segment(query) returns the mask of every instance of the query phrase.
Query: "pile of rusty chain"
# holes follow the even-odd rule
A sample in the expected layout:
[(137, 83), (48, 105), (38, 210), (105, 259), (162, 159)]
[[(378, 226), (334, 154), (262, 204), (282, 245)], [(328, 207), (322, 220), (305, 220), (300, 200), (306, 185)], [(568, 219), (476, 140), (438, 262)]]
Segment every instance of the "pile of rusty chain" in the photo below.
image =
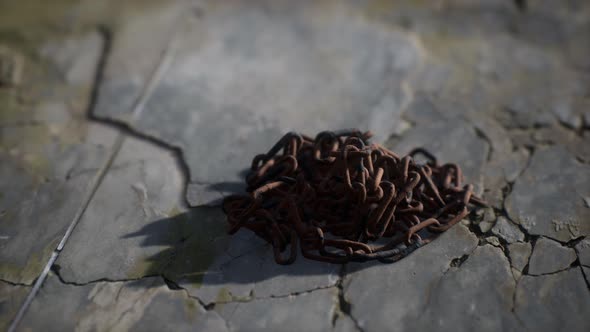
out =
[[(424, 149), (419, 148), (402, 157), (378, 144), (369, 144), (370, 133), (352, 129), (337, 132), (323, 131), (314, 138), (295, 133), (288, 133), (265, 154), (258, 155), (253, 159), (250, 172), (246, 178), (247, 194), (227, 196), (222, 204), (233, 234), (243, 226), (272, 244), (276, 263), (291, 264), (296, 258), (299, 246), (304, 257), (315, 260), (336, 263), (373, 260), (394, 262), (406, 256), (455, 224), (468, 215), (470, 204), (485, 206), (485, 202), (474, 195), (472, 184), (463, 185), (460, 166), (452, 163), (439, 165), (435, 157)], [(427, 161), (420, 165), (413, 160), (419, 153)], [(289, 247), (289, 254), (283, 254)]]

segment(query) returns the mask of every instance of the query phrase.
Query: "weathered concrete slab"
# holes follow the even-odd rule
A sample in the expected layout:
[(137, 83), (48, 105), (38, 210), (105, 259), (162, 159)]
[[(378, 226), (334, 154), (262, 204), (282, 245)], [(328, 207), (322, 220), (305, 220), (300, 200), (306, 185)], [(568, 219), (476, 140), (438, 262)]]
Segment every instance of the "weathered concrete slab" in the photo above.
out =
[(590, 234), (590, 210), (581, 198), (590, 195), (590, 168), (573, 157), (562, 147), (556, 146), (548, 148), (541, 148), (534, 154), (530, 165), (516, 182), (512, 191), (506, 201), (506, 209), (511, 219), (521, 224), (530, 234), (547, 236), (565, 242), (586, 235)]

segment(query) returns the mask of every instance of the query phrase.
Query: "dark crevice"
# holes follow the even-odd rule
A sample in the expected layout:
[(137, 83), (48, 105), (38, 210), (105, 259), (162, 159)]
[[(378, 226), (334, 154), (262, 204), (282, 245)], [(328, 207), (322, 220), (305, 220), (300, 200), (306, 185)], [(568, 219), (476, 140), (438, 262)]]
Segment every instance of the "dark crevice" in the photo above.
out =
[(528, 272), (531, 258), (533, 255), (535, 248), (537, 240), (541, 237), (539, 236), (531, 236), (530, 242), (531, 246), (531, 252), (529, 256), (526, 264), (522, 270), (522, 275), (528, 275)]
[(527, 0), (513, 0), (514, 3), (518, 10), (522, 13), (526, 12), (527, 8)]
[(450, 263), (450, 267), (458, 268), (466, 261), (469, 256), (470, 255), (466, 254), (460, 257), (456, 258), (454, 258)]
[(351, 313), (352, 305), (345, 297), (343, 284), (346, 273), (346, 264), (341, 267), (339, 275), (339, 279), (336, 285), (338, 292), (338, 312), (335, 313), (332, 319), (332, 325), (334, 326), (338, 318), (338, 314), (340, 313), (344, 315), (349, 317), (354, 323), (355, 327), (358, 331), (364, 332), (364, 330), (359, 324), (357, 320), (353, 317)]
[(128, 124), (120, 122), (116, 120), (96, 117), (91, 113), (89, 113), (89, 119), (120, 131), (126, 135), (153, 145), (157, 147), (171, 152), (171, 153), (182, 178), (183, 187), (180, 194), (181, 195), (180, 200), (185, 208), (190, 206), (188, 200), (187, 202), (186, 193), (190, 178), (190, 169), (184, 157), (184, 154), (181, 148), (168, 143), (160, 139), (137, 130)]
[(147, 275), (136, 278), (115, 279), (105, 278), (100, 278), (85, 282), (81, 282), (69, 281), (64, 279), (60, 272), (61, 267), (57, 264), (54, 264), (51, 268), (51, 272), (58, 278), (60, 282), (67, 285), (76, 286), (85, 286), (103, 282), (115, 283), (130, 282), (136, 281), (148, 278), (158, 277), (161, 275), (155, 274), (151, 275)]
[(145, 141), (163, 149), (171, 151), (183, 179), (184, 187), (181, 193), (181, 197), (180, 201), (187, 207), (189, 205), (186, 198), (187, 185), (190, 178), (190, 173), (189, 168), (184, 158), (181, 148), (172, 145), (162, 140), (138, 131), (133, 128), (129, 125), (116, 120), (97, 117), (95, 114), (96, 107), (100, 96), (100, 90), (104, 78), (106, 65), (112, 49), (113, 41), (112, 31), (106, 26), (99, 26), (98, 30), (104, 41), (104, 46), (98, 62), (93, 83), (87, 115), (89, 120), (103, 124), (115, 129), (129, 136)]
[(492, 156), (494, 152), (494, 148), (492, 142), (492, 140), (487, 136), (485, 132), (476, 126), (472, 125), (474, 129), (476, 136), (485, 141), (488, 145), (488, 152), (486, 158), (486, 162), (490, 162), (492, 160)]
[(0, 278), (0, 282), (5, 283), (11, 286), (20, 287), (30, 287), (33, 285), (31, 284), (15, 282), (8, 280)]

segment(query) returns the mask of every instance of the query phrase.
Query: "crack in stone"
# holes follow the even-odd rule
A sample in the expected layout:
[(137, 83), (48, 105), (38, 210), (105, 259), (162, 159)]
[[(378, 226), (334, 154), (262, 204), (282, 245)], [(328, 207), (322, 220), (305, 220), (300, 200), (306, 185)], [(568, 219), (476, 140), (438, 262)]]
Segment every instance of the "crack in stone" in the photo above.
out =
[(32, 284), (24, 283), (14, 282), (6, 279), (0, 278), (0, 282), (7, 284), (11, 286), (19, 287), (32, 287)]
[(335, 286), (337, 287), (338, 291), (337, 303), (338, 307), (338, 312), (335, 311), (332, 320), (332, 327), (334, 327), (340, 313), (350, 318), (354, 324), (356, 329), (361, 332), (364, 332), (364, 330), (360, 325), (356, 318), (352, 314), (351, 309), (353, 304), (347, 300), (344, 294), (344, 279), (346, 275), (346, 265), (344, 264), (341, 268), (339, 272), (339, 278)]

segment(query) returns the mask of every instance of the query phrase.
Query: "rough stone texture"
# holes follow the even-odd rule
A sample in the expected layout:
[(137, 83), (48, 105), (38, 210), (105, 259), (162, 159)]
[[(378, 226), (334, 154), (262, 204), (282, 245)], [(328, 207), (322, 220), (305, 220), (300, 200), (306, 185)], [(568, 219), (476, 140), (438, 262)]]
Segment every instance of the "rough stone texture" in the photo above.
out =
[[(241, 181), (240, 173), (255, 154), (266, 151), (287, 131), (294, 130), (313, 135), (327, 128), (358, 127), (374, 131), (379, 142), (400, 129), (400, 116), (410, 97), (404, 88), (403, 80), (419, 63), (421, 56), (419, 48), (411, 37), (387, 26), (372, 22), (361, 15), (336, 6), (330, 11), (322, 11), (311, 2), (301, 6), (284, 2), (277, 7), (255, 2), (234, 5), (210, 5), (203, 9), (204, 15), (191, 21), (190, 27), (180, 37), (178, 54), (136, 127), (182, 148), (190, 169), (191, 181), (202, 185), (192, 187), (191, 196), (202, 197), (191, 202), (208, 204), (203, 199), (231, 187), (233, 182)], [(113, 74), (101, 88), (101, 102), (95, 112), (95, 116), (126, 120), (128, 107), (116, 107), (132, 94), (123, 92), (136, 76), (135, 72), (116, 72), (122, 65), (116, 60), (131, 58), (140, 51), (126, 40), (152, 39), (151, 35), (139, 30), (137, 34), (125, 33), (118, 36), (123, 39), (114, 46), (117, 56), (110, 59), (107, 72)], [(205, 139), (208, 143), (196, 143)]]
[(496, 223), (491, 230), (492, 233), (504, 239), (507, 243), (522, 242), (524, 239), (524, 234), (520, 230), (517, 225), (514, 224), (509, 220), (501, 215), (497, 220)]
[[(414, 315), (413, 319), (405, 322), (407, 328), (411, 330), (424, 330), (429, 329), (467, 331), (479, 330), (486, 331), (502, 331), (519, 330), (519, 325), (512, 313), (512, 295), (516, 285), (507, 259), (500, 249), (486, 245), (476, 248), (459, 269), (451, 268), (430, 290), (424, 311)], [(377, 331), (385, 328), (388, 324), (384, 321), (381, 328), (371, 329)], [(489, 287), (480, 287), (481, 283)]]
[(531, 243), (513, 243), (508, 245), (508, 249), (512, 267), (516, 269), (521, 272), (523, 271), (525, 267), (529, 262), (529, 258), (531, 254), (532, 248)]
[[(113, 165), (79, 223), (70, 242), (57, 261), (61, 275), (65, 280), (85, 283), (100, 279), (118, 280), (142, 277), (159, 273), (168, 261), (165, 256), (170, 251), (170, 247), (181, 241), (183, 228), (188, 223), (177, 217), (181, 214), (182, 202), (180, 194), (183, 189), (183, 179), (177, 167), (172, 153), (140, 140), (128, 138), (123, 145), (121, 150)], [(194, 224), (202, 220), (188, 220)]]
[(122, 282), (100, 282), (79, 286), (62, 284), (57, 277), (51, 276), (45, 283), (43, 288), (32, 304), (21, 326), (22, 330), (67, 331), (77, 330), (86, 331), (126, 330), (149, 331), (165, 330), (186, 331), (228, 331), (224, 322), (216, 312), (207, 311), (194, 299), (188, 297), (184, 291), (170, 291), (161, 278), (147, 278), (136, 281)]
[(559, 243), (545, 238), (540, 238), (535, 244), (530, 260), (528, 273), (532, 275), (537, 275), (551, 273), (566, 269), (576, 260), (576, 254), (574, 249), (561, 246)]
[[(332, 321), (335, 314), (337, 299), (337, 288), (324, 289), (292, 296), (262, 299), (246, 302), (240, 302), (220, 305), (216, 310), (227, 322), (229, 330), (235, 331), (332, 331)], [(296, 313), (306, 313), (304, 318)]]
[(512, 191), (506, 201), (506, 208), (511, 218), (523, 226), (530, 234), (543, 235), (565, 242), (582, 236), (590, 234), (590, 210), (580, 198), (590, 195), (590, 167), (579, 162), (564, 149), (558, 146), (547, 148), (541, 148), (533, 155), (531, 164), (524, 173), (516, 182)]
[(590, 293), (584, 281), (581, 270), (577, 267), (566, 271), (544, 276), (523, 276), (519, 281), (516, 293), (514, 311), (526, 329), (549, 331), (553, 330), (576, 331), (587, 331), (590, 327), (590, 322), (587, 318), (590, 313)]
[(25, 298), (30, 288), (20, 285), (14, 285), (0, 280), (0, 330), (5, 331), (8, 327), (13, 318), (16, 314), (22, 302)]
[[(73, 62), (81, 61), (84, 65), (76, 70), (78, 79), (62, 84), (59, 77), (49, 74), (32, 77), (30, 71), (23, 79), (23, 86), (41, 80), (57, 91), (47, 95), (35, 95), (35, 91), (23, 90), (23, 97), (1, 90), (0, 99), (3, 103), (0, 120), (0, 229), (0, 278), (11, 282), (30, 284), (35, 280), (78, 209), (87, 186), (94, 174), (87, 172), (75, 174), (74, 170), (85, 167), (94, 162), (103, 159), (112, 139), (113, 130), (83, 121), (80, 117), (87, 109), (89, 93), (102, 45), (102, 41), (94, 31), (82, 37), (85, 42), (68, 51), (68, 58)], [(27, 57), (29, 71), (38, 70), (39, 62), (55, 65), (57, 54), (40, 54), (38, 59)], [(54, 41), (46, 43), (56, 50), (62, 48), (62, 41)], [(31, 98), (26, 102), (18, 102), (18, 98)], [(5, 105), (4, 100), (13, 104)]]
[[(0, 54), (9, 53), (10, 73), (0, 77), (0, 281), (0, 330), (10, 322), (28, 290), (31, 283), (80, 203), (87, 183), (106, 158), (116, 130), (86, 119), (91, 87), (98, 92), (93, 104), (93, 116), (125, 125), (126, 142), (54, 268), (66, 284), (50, 276), (20, 326), (21, 330), (262, 330), (378, 331), (396, 328), (404, 330), (588, 330), (588, 295), (589, 171), (590, 1), (555, 1), (454, 0), (442, 1), (197, 1), (93, 0), (44, 2), (24, 0), (16, 4), (0, 3)], [(229, 238), (225, 233), (226, 222), (218, 206), (221, 196), (242, 190), (243, 171), (254, 154), (263, 152), (287, 130), (301, 130), (307, 133), (350, 126), (376, 131), (376, 139), (401, 154), (420, 144), (432, 150), (443, 162), (459, 162), (467, 178), (493, 207), (476, 213), (427, 246), (394, 265), (352, 264), (344, 267), (299, 260), (287, 267), (275, 265), (269, 245), (245, 230)], [(172, 31), (179, 31), (176, 56), (137, 122), (129, 122), (130, 109), (163, 51), (169, 49)], [(98, 77), (94, 75), (98, 60), (106, 61)]]
[(483, 215), (483, 219), (478, 223), (478, 227), (481, 232), (485, 233), (491, 230), (495, 223), (497, 219), (493, 209), (491, 208), (487, 208), (484, 213)]
[(581, 264), (587, 267), (590, 267), (590, 240), (587, 238), (579, 242), (575, 247), (576, 252), (579, 259), (580, 263)]
[(444, 275), (451, 267), (452, 261), (472, 252), (477, 245), (477, 238), (462, 225), (457, 225), (444, 234), (432, 243), (413, 253), (410, 257), (391, 265), (374, 264), (370, 266), (359, 264), (352, 264), (353, 272), (345, 279), (344, 296), (351, 305), (351, 314), (365, 331), (379, 331), (391, 326), (395, 323), (401, 329), (412, 329), (416, 313), (428, 305), (428, 295), (431, 289), (441, 282)]

